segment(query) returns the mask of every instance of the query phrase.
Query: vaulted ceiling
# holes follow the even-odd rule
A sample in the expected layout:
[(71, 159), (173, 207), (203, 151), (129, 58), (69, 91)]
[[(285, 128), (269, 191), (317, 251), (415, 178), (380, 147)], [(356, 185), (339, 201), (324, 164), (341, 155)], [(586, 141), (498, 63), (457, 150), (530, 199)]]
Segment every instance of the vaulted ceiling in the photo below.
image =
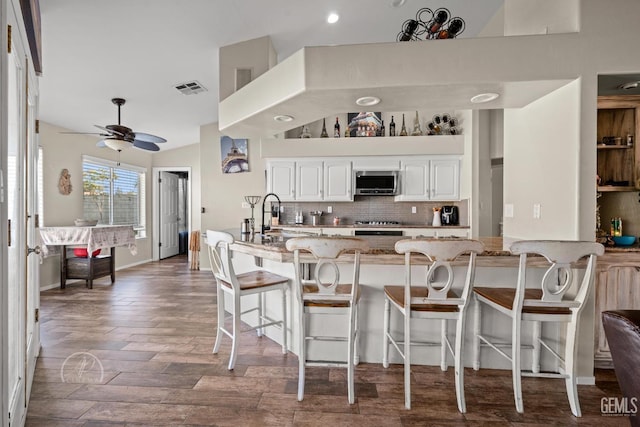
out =
[[(405, 0), (268, 0), (40, 0), (42, 19), (43, 73), (40, 82), (40, 120), (76, 131), (96, 132), (94, 126), (117, 123), (117, 110), (110, 100), (116, 96), (128, 100), (122, 108), (122, 123), (138, 131), (163, 136), (169, 141), (161, 146), (163, 150), (199, 142), (199, 126), (218, 121), (218, 48), (269, 34), (280, 61), (304, 46), (385, 42), (395, 41), (404, 21), (414, 18), (419, 8), (428, 7), (433, 10), (444, 7), (465, 20), (466, 28), (460, 37), (473, 37), (482, 30), (501, 6), (504, 0)], [(190, 95), (181, 94), (174, 86), (195, 80), (206, 88), (206, 92)], [(341, 16), (336, 24), (327, 24), (326, 17), (332, 10)]]

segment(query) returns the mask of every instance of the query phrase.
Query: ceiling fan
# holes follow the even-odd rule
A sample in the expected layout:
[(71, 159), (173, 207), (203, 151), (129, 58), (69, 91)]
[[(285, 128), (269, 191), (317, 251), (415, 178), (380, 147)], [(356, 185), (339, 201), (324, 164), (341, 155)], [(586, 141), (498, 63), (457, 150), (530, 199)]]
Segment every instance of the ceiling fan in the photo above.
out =
[(119, 152), (131, 146), (142, 149), (152, 151), (159, 151), (158, 143), (163, 143), (167, 141), (164, 138), (146, 133), (134, 132), (131, 128), (121, 125), (121, 106), (125, 104), (125, 99), (121, 98), (112, 98), (112, 103), (118, 106), (118, 124), (105, 126), (93, 125), (107, 133), (99, 134), (105, 138), (97, 143), (97, 147), (107, 147)]

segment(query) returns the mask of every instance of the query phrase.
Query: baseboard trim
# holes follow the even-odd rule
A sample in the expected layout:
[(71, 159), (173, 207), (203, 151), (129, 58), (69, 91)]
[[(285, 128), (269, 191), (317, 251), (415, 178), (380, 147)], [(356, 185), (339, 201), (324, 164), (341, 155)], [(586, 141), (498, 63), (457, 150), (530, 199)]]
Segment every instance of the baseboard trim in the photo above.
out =
[(578, 376), (576, 379), (577, 384), (580, 385), (595, 385), (595, 376)]

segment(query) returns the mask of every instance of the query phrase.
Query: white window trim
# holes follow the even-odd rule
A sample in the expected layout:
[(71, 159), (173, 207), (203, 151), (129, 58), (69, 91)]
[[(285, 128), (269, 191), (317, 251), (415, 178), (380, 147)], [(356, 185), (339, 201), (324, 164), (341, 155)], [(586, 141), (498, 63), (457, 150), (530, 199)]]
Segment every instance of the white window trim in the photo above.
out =
[(141, 173), (147, 173), (147, 168), (114, 161), (87, 155), (83, 155), (82, 158), (83, 164), (85, 161), (97, 163), (106, 166), (117, 168), (129, 169)]

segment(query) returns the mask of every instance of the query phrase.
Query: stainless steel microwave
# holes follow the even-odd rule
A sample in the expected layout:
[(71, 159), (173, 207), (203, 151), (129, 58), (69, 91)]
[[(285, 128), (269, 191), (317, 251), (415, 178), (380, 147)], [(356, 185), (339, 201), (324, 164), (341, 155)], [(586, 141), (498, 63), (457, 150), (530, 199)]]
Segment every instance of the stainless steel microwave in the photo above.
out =
[(399, 171), (368, 171), (355, 171), (355, 195), (397, 195), (399, 188)]

